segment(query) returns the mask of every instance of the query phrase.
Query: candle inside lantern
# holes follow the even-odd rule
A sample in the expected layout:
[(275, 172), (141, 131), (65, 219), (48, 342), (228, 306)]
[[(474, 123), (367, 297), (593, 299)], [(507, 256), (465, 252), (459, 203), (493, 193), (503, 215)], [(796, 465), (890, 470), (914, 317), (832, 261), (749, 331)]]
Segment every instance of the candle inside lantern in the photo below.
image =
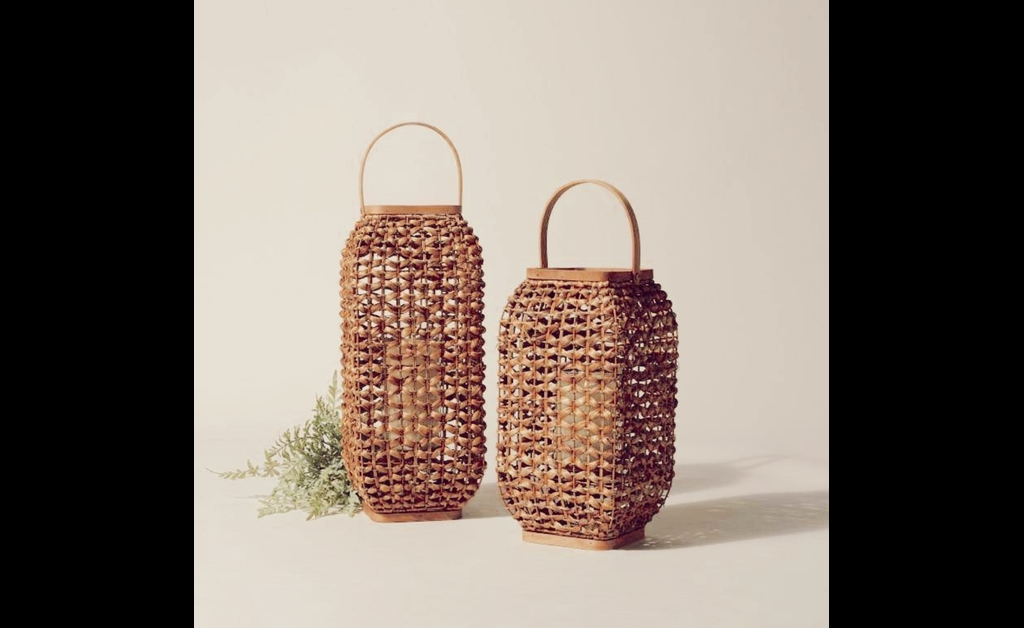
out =
[[(382, 415), (385, 440), (402, 439), (408, 451), (423, 440), (428, 442), (439, 426), (441, 421), (431, 415), (440, 398), (442, 372), (440, 364), (441, 347), (425, 342), (406, 342), (389, 347), (386, 353), (387, 378)], [(443, 414), (444, 408), (438, 410)]]
[(552, 432), (562, 437), (562, 448), (557, 453), (567, 455), (558, 457), (559, 461), (571, 458), (578, 466), (586, 467), (600, 461), (602, 452), (611, 450), (611, 435), (608, 429), (614, 425), (614, 400), (615, 380), (603, 371), (588, 372), (577, 368), (568, 368), (561, 371), (558, 382), (558, 421)]
[[(602, 370), (588, 371), (577, 368), (566, 368), (560, 372), (558, 382), (557, 411), (557, 421), (552, 431), (561, 439), (552, 455), (556, 466), (563, 469), (569, 465), (576, 467), (574, 484), (580, 482), (579, 476), (583, 474), (583, 481), (599, 485), (603, 467), (612, 461), (601, 461), (606, 452), (613, 452), (612, 440), (615, 416), (615, 378)], [(593, 509), (611, 511), (614, 507), (614, 497), (602, 484), (597, 491), (587, 489), (586, 494), (577, 496), (581, 504)]]

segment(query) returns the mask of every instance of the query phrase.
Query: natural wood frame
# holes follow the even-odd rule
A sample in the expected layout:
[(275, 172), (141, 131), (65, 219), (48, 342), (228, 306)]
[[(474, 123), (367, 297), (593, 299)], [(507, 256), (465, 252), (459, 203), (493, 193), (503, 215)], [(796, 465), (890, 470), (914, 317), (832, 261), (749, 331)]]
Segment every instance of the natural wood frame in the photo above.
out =
[[(672, 306), (661, 286), (653, 281), (653, 271), (641, 268), (639, 234), (634, 210), (619, 190), (604, 181), (580, 180), (561, 186), (549, 201), (541, 226), (541, 262), (508, 300), (501, 323), (498, 345), (499, 381), (497, 467), (500, 493), (508, 509), (523, 527), (525, 541), (587, 549), (611, 549), (642, 539), (644, 527), (664, 504), (673, 476), (678, 330)], [(554, 204), (568, 189), (584, 183), (594, 183), (616, 194), (626, 210), (633, 238), (633, 257), (630, 269), (584, 268), (547, 268), (547, 226)]]
[[(379, 522), (452, 520), (460, 517), (462, 507), (477, 490), (485, 468), (482, 255), (478, 239), (461, 214), (462, 196), (462, 163), (452, 141), (439, 128), (420, 122), (405, 122), (385, 129), (370, 142), (359, 167), (360, 218), (342, 250), (340, 281), (343, 402), (342, 407), (343, 459), (368, 517)], [(381, 136), (404, 126), (422, 126), (439, 134), (453, 152), (458, 173), (458, 205), (365, 205), (362, 179), (370, 152)]]

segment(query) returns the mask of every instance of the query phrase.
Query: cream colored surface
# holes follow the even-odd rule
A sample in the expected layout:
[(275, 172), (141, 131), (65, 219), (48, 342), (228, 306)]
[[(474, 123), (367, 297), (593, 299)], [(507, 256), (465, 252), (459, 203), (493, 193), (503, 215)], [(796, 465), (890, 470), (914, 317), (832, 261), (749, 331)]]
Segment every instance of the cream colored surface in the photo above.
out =
[[(195, 617), (197, 626), (275, 626), (348, 622), (376, 626), (661, 626), (820, 626), (828, 624), (829, 288), (829, 65), (828, 2), (520, 0), (385, 2), (211, 0), (194, 4), (194, 295)], [(489, 371), (493, 378), (497, 324), (505, 299), (538, 261), (538, 229), (547, 198), (566, 181), (590, 177), (608, 180), (624, 192), (637, 212), (643, 260), (673, 299), (680, 327), (678, 430), (680, 478), (666, 510), (651, 525), (653, 550), (594, 553), (526, 545), (489, 488), (468, 507), (488, 516), (452, 522), (384, 526), (338, 517), (306, 524), (299, 515), (256, 520), (251, 495), (267, 487), (217, 481), (201, 467), (226, 468), (255, 455), (282, 429), (302, 419), (338, 364), (337, 272), (340, 247), (358, 216), (357, 173), (362, 152), (377, 132), (403, 119), (430, 122), (448, 133), (461, 154), (465, 174), (463, 213), (480, 237), (485, 257)], [(457, 172), (445, 142), (423, 128), (402, 128), (381, 139), (366, 165), (367, 204), (455, 204)], [(605, 190), (585, 186), (566, 192), (550, 222), (551, 266), (629, 267), (631, 237), (620, 205)], [(495, 385), (490, 382), (487, 400), (492, 444)], [(686, 479), (687, 465), (716, 480)]]

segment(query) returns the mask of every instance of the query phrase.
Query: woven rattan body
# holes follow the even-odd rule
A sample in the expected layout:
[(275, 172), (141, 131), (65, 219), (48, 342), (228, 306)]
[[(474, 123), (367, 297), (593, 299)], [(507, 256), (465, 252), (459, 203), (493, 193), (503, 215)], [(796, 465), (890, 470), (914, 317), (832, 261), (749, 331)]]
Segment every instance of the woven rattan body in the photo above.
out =
[(519, 286), (505, 308), (499, 339), (499, 386), (497, 464), (500, 492), (509, 510), (527, 531), (599, 540), (614, 539), (644, 527), (664, 503), (673, 475), (677, 347), (677, 325), (665, 292), (653, 281), (613, 283), (600, 282), (542, 281), (529, 279)]
[(365, 506), (377, 513), (458, 510), (475, 492), (484, 470), (483, 346), (481, 250), (475, 235), (460, 215), (366, 215), (358, 222), (345, 247), (341, 265), (343, 413), (342, 423), (344, 460)]

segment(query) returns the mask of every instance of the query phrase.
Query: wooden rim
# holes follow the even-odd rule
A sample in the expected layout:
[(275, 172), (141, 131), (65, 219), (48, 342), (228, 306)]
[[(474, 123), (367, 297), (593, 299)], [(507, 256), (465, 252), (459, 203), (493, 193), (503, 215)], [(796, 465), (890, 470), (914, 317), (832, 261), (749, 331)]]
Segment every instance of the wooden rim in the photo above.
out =
[(642, 269), (636, 272), (629, 269), (601, 268), (527, 268), (527, 279), (565, 281), (582, 281), (620, 283), (635, 281), (653, 280), (653, 269)]
[(610, 183), (601, 180), (591, 179), (583, 179), (570, 182), (559, 188), (550, 199), (545, 210), (542, 221), (540, 235), (540, 268), (544, 269), (548, 268), (547, 233), (550, 217), (555, 205), (561, 196), (571, 188), (588, 183), (600, 186), (614, 194), (625, 208), (630, 225), (632, 240), (632, 273), (637, 276), (640, 271), (640, 240), (637, 220), (634, 212), (628, 200), (622, 192)]
[(417, 522), (440, 521), (448, 521), (461, 519), (462, 515), (462, 510), (421, 511), (413, 511), (390, 513), (379, 513), (374, 511), (364, 504), (362, 508), (365, 514), (373, 521), (379, 523), (394, 523)]
[(368, 205), (363, 207), (363, 213), (367, 215), (416, 215), (439, 214), (444, 215), (461, 213), (461, 206), (457, 205)]
[[(367, 214), (364, 196), (364, 173), (367, 160), (375, 144), (385, 135), (398, 128), (408, 126), (420, 126), (436, 132), (446, 143), (454, 155), (458, 176), (458, 200), (457, 205), (461, 207), (463, 192), (463, 176), (461, 162), (458, 152), (453, 142), (445, 133), (435, 126), (421, 122), (410, 121), (399, 123), (385, 129), (372, 139), (363, 155), (359, 170), (359, 199), (361, 211)], [(377, 207), (403, 207), (401, 206), (373, 206)]]
[(643, 539), (645, 535), (645, 527), (633, 531), (612, 539), (602, 540), (558, 535), (524, 530), (522, 534), (523, 541), (530, 543), (589, 550), (610, 550), (619, 548)]

